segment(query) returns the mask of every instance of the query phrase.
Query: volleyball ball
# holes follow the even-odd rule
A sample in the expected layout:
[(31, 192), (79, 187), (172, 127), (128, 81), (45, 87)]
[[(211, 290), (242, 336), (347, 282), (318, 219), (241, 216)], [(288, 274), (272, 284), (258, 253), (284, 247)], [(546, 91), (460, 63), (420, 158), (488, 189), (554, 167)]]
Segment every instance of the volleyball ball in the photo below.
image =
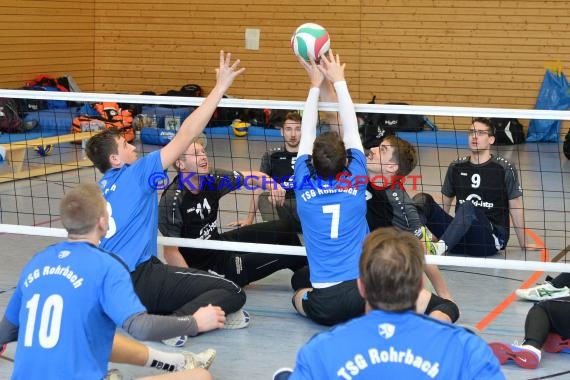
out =
[(47, 156), (53, 153), (53, 145), (37, 145), (39, 146), (35, 146), (34, 149), (37, 153), (39, 155), (43, 157)]
[(291, 45), (295, 54), (306, 61), (309, 61), (311, 57), (316, 62), (321, 54), (326, 54), (330, 47), (330, 40), (329, 35), (325, 28), (317, 24), (311, 23), (307, 23), (298, 27), (291, 38)]
[(240, 120), (235, 120), (232, 124), (232, 129), (235, 136), (240, 137), (246, 136), (248, 133), (248, 129), (250, 125), (250, 123), (244, 122)]

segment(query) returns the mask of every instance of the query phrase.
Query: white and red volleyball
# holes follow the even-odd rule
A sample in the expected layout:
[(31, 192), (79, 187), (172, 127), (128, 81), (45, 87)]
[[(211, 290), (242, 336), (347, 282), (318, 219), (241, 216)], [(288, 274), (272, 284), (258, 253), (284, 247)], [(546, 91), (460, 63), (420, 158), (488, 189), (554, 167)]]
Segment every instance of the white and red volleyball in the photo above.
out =
[(305, 23), (296, 29), (291, 39), (291, 45), (295, 54), (308, 62), (311, 58), (318, 61), (318, 57), (322, 54), (326, 54), (330, 47), (330, 41), (329, 34), (325, 28), (315, 23)]

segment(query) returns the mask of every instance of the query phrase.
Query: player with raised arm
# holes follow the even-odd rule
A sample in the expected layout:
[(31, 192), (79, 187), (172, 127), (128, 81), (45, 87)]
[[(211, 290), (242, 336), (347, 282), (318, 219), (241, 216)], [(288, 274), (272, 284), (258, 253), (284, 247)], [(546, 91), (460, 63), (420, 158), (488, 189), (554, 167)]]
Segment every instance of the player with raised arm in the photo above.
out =
[[(170, 143), (138, 160), (135, 146), (129, 144), (117, 130), (108, 129), (94, 136), (88, 141), (86, 149), (88, 157), (103, 174), (99, 183), (107, 204), (109, 215), (109, 230), (101, 243), (101, 247), (119, 255), (129, 269), (136, 291), (145, 307), (152, 313), (183, 315), (194, 315), (197, 327), (196, 333), (229, 326), (245, 327), (247, 322), (241, 309), (246, 299), (244, 291), (234, 283), (221, 277), (198, 270), (174, 267), (163, 264), (157, 257), (158, 211), (157, 189), (152, 182), (153, 178), (163, 173), (188, 147), (193, 139), (199, 135), (207, 124), (221, 99), (232, 83), (245, 69), (239, 67), (240, 60), (231, 63), (231, 55), (221, 51), (219, 67), (216, 71), (216, 84), (201, 106), (187, 117)], [(225, 320), (232, 312), (231, 325)]]
[[(366, 176), (366, 161), (357, 128), (356, 114), (344, 77), (345, 64), (341, 64), (339, 56), (329, 51), (328, 57), (322, 56), (319, 66), (313, 60), (309, 63), (299, 60), (309, 75), (311, 85), (302, 118), (300, 144), (294, 172), (294, 180), (297, 209), (301, 222), (309, 264), (311, 287), (299, 289), (293, 299), (296, 311), (321, 324), (332, 325), (362, 314), (364, 310), (364, 300), (359, 296), (356, 282), (361, 245), (368, 231), (366, 220), (366, 206), (364, 186), (357, 187), (356, 176)], [(342, 135), (327, 133), (316, 136), (319, 93), (325, 77), (333, 84), (338, 96), (340, 118), (344, 127)], [(345, 178), (342, 184), (336, 178), (340, 175)]]

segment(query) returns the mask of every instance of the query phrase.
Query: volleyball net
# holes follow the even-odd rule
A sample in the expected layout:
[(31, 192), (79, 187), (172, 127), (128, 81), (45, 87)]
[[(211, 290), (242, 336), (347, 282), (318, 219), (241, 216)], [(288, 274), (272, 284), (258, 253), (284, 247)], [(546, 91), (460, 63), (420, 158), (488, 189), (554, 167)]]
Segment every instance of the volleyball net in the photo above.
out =
[[(204, 99), (198, 98), (163, 96), (9, 90), (0, 90), (0, 98), (20, 99), (27, 103), (61, 100), (67, 103), (65, 108), (31, 110), (22, 115), (24, 122), (37, 121), (34, 127), (22, 133), (0, 135), (0, 152), (4, 160), (0, 164), (0, 233), (53, 237), (65, 237), (59, 221), (59, 203), (66, 190), (81, 182), (96, 181), (102, 177), (86, 157), (84, 142), (96, 131), (88, 122), (88, 128), (72, 131), (73, 122), (96, 103), (118, 103), (121, 109), (131, 109), (133, 141), (140, 155), (155, 151), (170, 140), (181, 123)], [(562, 153), (561, 143), (528, 143), (511, 146), (493, 146), (492, 152), (503, 156), (516, 166), (523, 191), (526, 237), (540, 249), (533, 252), (520, 249), (513, 230), (506, 251), (495, 257), (482, 258), (447, 256), (427, 256), (428, 263), (443, 265), (537, 271), (570, 272), (567, 256), (570, 202), (569, 198), (570, 164)], [(375, 113), (425, 116), (436, 129), (417, 132), (398, 132), (398, 136), (411, 142), (418, 150), (419, 164), (411, 174), (414, 179), (403, 183), (410, 195), (422, 192), (431, 193), (437, 201), (441, 201), (441, 189), (446, 170), (451, 161), (468, 154), (467, 133), (473, 117), (520, 119), (525, 125), (531, 119), (552, 120), (570, 120), (570, 112), (535, 110), (455, 107), (355, 104), (358, 115)], [(210, 168), (243, 171), (258, 171), (264, 151), (284, 144), (280, 131), (268, 123), (271, 112), (302, 111), (304, 102), (265, 100), (226, 99), (221, 100), (216, 117), (205, 130)], [(170, 238), (159, 236), (159, 245), (280, 254), (305, 255), (304, 247)], [(220, 229), (225, 230), (230, 222), (244, 219), (254, 192), (245, 186), (223, 198), (220, 204)], [(336, 111), (337, 105), (333, 103), (320, 103), (320, 111)], [(171, 181), (176, 174), (175, 169), (169, 169), (162, 181)], [(233, 123), (237, 117), (249, 117), (245, 125)], [(322, 131), (327, 129), (323, 118)], [(262, 222), (259, 213), (255, 221)]]

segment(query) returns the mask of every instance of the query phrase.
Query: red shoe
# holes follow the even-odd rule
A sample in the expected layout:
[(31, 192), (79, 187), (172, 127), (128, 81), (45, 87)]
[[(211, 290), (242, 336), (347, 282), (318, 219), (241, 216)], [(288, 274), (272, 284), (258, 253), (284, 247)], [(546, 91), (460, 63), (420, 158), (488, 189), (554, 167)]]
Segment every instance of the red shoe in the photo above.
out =
[(505, 364), (509, 359), (514, 361), (519, 366), (526, 369), (533, 369), (537, 368), (541, 358), (534, 352), (521, 346), (496, 342), (488, 344), (501, 364)]
[(553, 333), (549, 333), (545, 342), (542, 348), (547, 352), (552, 353), (556, 353), (561, 352), (570, 353), (570, 339), (566, 339), (562, 338), (559, 334)]

